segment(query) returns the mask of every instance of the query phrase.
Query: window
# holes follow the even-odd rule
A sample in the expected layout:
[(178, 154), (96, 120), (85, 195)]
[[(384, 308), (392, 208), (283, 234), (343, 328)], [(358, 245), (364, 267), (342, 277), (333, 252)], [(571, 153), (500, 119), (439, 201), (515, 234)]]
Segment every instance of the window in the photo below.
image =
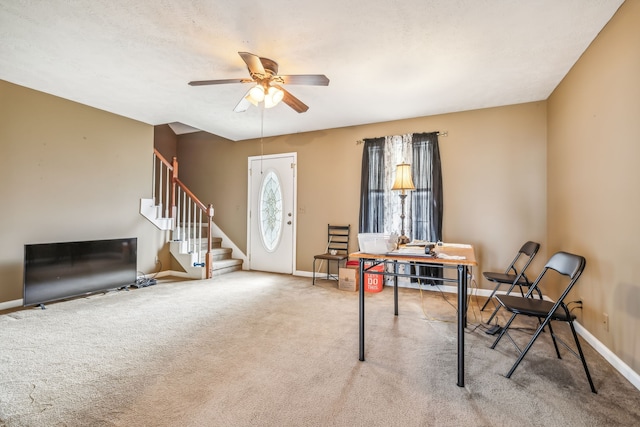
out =
[(405, 208), (405, 232), (412, 240), (426, 240), (433, 241), (442, 240), (442, 181), (437, 132), (388, 136), (365, 140), (363, 151), (361, 181), (361, 199), (359, 231), (373, 233), (399, 233), (401, 226), (401, 209), (399, 193), (391, 190), (395, 177), (396, 165), (403, 162), (411, 164), (412, 176), (416, 189), (407, 196)]
[(259, 205), (259, 221), (262, 240), (266, 250), (270, 252), (276, 248), (282, 234), (283, 218), (283, 199), (280, 181), (275, 171), (271, 170), (266, 173), (261, 186)]

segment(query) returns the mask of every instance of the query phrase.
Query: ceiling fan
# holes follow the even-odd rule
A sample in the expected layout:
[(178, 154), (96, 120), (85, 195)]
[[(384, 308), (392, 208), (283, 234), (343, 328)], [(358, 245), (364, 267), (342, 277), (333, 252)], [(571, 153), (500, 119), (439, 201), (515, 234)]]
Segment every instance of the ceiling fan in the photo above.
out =
[(251, 78), (226, 79), (214, 80), (191, 81), (188, 85), (195, 86), (237, 83), (255, 83), (256, 85), (252, 87), (234, 108), (234, 112), (245, 112), (251, 104), (256, 105), (264, 101), (265, 108), (273, 107), (282, 101), (299, 113), (306, 112), (309, 107), (282, 87), (279, 85), (286, 84), (328, 86), (329, 80), (326, 76), (317, 74), (291, 75), (278, 75), (278, 65), (275, 61), (246, 52), (238, 52), (246, 64)]

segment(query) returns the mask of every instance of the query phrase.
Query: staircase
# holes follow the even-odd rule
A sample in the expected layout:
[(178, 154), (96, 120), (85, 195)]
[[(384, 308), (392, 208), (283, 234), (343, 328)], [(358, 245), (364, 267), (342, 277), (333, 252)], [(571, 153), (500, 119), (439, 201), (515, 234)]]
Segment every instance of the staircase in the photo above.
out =
[[(185, 271), (188, 277), (196, 279), (202, 279), (206, 278), (206, 260), (194, 252), (185, 247), (185, 241), (170, 241), (170, 252), (176, 260)], [(223, 238), (219, 237), (212, 237), (212, 247), (211, 252), (212, 264), (211, 277), (217, 276), (231, 272), (241, 270), (243, 265), (243, 260), (232, 258), (233, 249), (222, 247)], [(202, 249), (199, 253), (206, 256), (206, 250), (207, 240), (199, 242)]]
[(171, 164), (156, 150), (154, 150), (153, 198), (141, 198), (140, 212), (160, 230), (167, 231), (170, 253), (185, 272), (171, 272), (171, 274), (196, 279), (209, 278), (242, 269), (245, 256), (213, 222), (214, 209), (211, 205), (205, 206), (177, 177), (178, 166), (176, 157)]

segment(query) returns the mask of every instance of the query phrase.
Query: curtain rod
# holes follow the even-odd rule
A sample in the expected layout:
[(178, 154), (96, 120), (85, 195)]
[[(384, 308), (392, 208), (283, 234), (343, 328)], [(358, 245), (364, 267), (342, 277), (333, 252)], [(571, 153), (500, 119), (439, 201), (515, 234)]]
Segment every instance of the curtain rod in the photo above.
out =
[[(447, 137), (448, 135), (448, 131), (439, 131), (435, 134), (437, 134), (437, 136)], [(364, 143), (364, 140), (358, 140), (357, 142), (356, 140), (356, 145), (358, 145)]]

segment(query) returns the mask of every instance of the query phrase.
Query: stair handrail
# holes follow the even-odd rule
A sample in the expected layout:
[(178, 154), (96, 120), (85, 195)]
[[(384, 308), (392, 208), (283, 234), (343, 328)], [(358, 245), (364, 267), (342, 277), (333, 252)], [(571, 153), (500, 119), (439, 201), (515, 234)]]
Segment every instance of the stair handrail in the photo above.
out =
[(208, 208), (207, 206), (203, 204), (187, 186), (180, 180), (176, 177), (174, 181), (174, 183), (178, 186), (186, 193), (188, 197), (192, 199), (197, 206), (204, 212), (206, 212)]
[[(159, 200), (163, 199), (166, 204), (166, 216), (174, 219), (174, 240), (185, 240), (189, 250), (196, 254), (197, 260), (196, 265), (202, 262), (202, 250), (199, 243), (202, 239), (203, 223), (201, 216), (206, 215), (207, 227), (207, 251), (205, 255), (204, 265), (206, 269), (206, 278), (211, 278), (213, 273), (212, 235), (211, 235), (214, 211), (212, 204), (206, 205), (178, 178), (178, 158), (174, 156), (171, 163), (154, 147), (153, 195), (156, 195), (156, 185)], [(156, 165), (159, 161), (160, 170), (156, 173)], [(166, 172), (165, 187), (163, 190), (163, 178)], [(191, 209), (192, 205), (194, 209), (193, 218), (191, 218)], [(157, 175), (159, 183), (155, 182)], [(182, 220), (182, 224), (178, 221)]]

